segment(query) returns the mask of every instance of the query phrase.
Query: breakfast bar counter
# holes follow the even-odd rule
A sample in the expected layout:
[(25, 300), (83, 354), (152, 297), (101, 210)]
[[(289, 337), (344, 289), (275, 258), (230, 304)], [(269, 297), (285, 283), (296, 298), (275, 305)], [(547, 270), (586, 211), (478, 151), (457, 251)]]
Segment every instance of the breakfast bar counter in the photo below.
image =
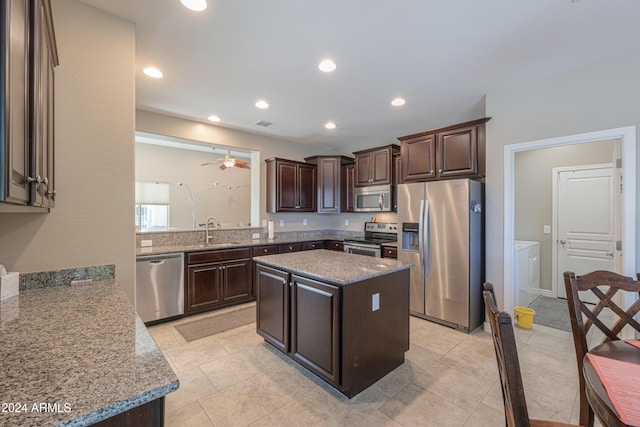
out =
[(20, 426), (84, 426), (102, 422), (106, 425), (126, 425), (135, 417), (133, 425), (156, 424), (164, 415), (164, 396), (178, 388), (178, 379), (135, 311), (124, 291), (114, 279), (81, 286), (57, 286), (42, 290), (24, 291), (17, 296), (0, 302), (0, 358), (2, 365), (0, 379), (0, 423), (1, 427)]

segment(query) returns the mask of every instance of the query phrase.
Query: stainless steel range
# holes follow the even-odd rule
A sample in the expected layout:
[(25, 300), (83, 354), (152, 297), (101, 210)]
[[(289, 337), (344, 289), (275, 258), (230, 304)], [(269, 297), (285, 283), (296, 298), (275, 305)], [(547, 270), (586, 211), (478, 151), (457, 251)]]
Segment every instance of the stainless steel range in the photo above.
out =
[(381, 244), (397, 241), (398, 231), (398, 227), (397, 223), (389, 223), (365, 222), (365, 234), (363, 238), (355, 238), (345, 239), (344, 244), (344, 252), (364, 255), (377, 257), (381, 257)]

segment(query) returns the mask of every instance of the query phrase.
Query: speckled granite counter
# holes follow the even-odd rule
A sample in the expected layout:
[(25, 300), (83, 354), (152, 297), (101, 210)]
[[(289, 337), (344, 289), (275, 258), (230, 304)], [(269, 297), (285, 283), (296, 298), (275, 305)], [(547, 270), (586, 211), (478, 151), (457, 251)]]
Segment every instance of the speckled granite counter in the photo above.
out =
[(172, 245), (156, 246), (137, 248), (136, 256), (147, 255), (154, 255), (172, 253), (201, 251), (242, 247), (282, 244), (312, 241), (315, 240), (332, 240), (343, 241), (345, 237), (344, 234), (325, 234), (316, 236), (312, 235), (304, 235), (285, 237), (277, 237), (272, 240), (264, 238), (243, 240), (225, 241), (214, 241), (209, 244), (187, 245)]
[(256, 262), (312, 278), (330, 282), (341, 285), (345, 285), (371, 278), (410, 268), (415, 265), (392, 259), (371, 257), (327, 250), (315, 250), (263, 256), (253, 258)]
[(178, 388), (178, 379), (137, 315), (123, 290), (114, 280), (79, 287), (61, 286), (43, 290), (21, 292), (18, 296), (0, 302), (0, 359), (2, 363), (0, 381), (0, 426), (47, 426), (51, 425), (82, 426), (89, 425), (160, 398)]

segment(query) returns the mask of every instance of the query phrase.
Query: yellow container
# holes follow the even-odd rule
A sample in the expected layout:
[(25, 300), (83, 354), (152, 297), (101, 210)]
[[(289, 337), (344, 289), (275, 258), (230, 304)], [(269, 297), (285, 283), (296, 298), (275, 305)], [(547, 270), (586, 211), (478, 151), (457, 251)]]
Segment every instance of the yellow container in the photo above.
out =
[(532, 327), (535, 312), (533, 309), (526, 307), (516, 307), (514, 308), (518, 326), (527, 329), (531, 329)]

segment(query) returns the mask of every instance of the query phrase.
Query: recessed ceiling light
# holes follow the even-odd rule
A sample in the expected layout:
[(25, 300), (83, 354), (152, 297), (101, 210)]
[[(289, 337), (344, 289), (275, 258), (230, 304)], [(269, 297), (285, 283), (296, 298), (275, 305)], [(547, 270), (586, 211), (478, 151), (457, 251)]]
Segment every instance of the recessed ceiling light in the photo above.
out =
[(328, 121), (330, 122), (325, 123), (324, 127), (327, 129), (332, 130), (336, 128), (337, 126), (334, 122)]
[(331, 72), (335, 70), (336, 68), (336, 63), (329, 59), (322, 60), (318, 67), (321, 71), (326, 72)]
[(154, 67), (148, 67), (143, 70), (143, 72), (148, 76), (154, 78), (161, 78), (163, 77), (163, 73), (158, 69)]
[(256, 108), (265, 109), (269, 107), (269, 105), (266, 101), (262, 100), (260, 100), (255, 103)]
[(219, 117), (215, 115), (212, 115), (208, 117), (208, 121), (209, 120), (213, 122), (219, 122), (221, 121), (220, 117)]
[(207, 8), (207, 4), (206, 0), (180, 0), (183, 5), (189, 9), (195, 11), (202, 11), (206, 9)]
[(396, 98), (391, 101), (391, 105), (396, 106), (401, 106), (405, 104), (406, 103), (405, 99), (399, 97), (397, 98)]

